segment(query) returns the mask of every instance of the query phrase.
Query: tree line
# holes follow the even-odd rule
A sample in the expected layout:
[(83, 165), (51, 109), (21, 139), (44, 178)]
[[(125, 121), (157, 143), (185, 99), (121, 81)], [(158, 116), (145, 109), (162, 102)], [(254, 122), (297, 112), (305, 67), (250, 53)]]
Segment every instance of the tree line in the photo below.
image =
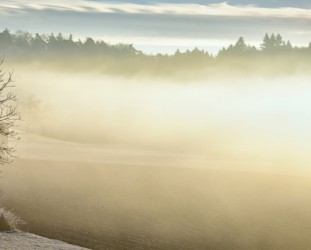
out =
[(286, 42), (280, 34), (275, 35), (273, 33), (270, 35), (266, 33), (261, 44), (259, 48), (247, 44), (242, 36), (234, 45), (232, 43), (229, 47), (221, 49), (217, 56), (219, 57), (229, 55), (249, 55), (254, 54), (261, 55), (259, 54), (266, 55), (268, 52), (270, 55), (277, 54), (281, 54), (296, 53), (311, 52), (311, 43), (310, 41), (309, 46), (305, 47), (301, 47), (293, 46), (289, 40)]
[(304, 62), (311, 59), (311, 42), (309, 46), (301, 47), (293, 46), (290, 41), (285, 41), (280, 34), (265, 34), (265, 35), (259, 48), (246, 43), (243, 37), (240, 37), (237, 42), (221, 49), (216, 55), (212, 55), (206, 51), (197, 48), (183, 52), (178, 50), (172, 55), (163, 54), (151, 55), (147, 55), (140, 51), (134, 48), (133, 44), (118, 44), (112, 45), (100, 40), (95, 40), (89, 37), (83, 41), (74, 39), (72, 35), (66, 37), (60, 33), (56, 35), (52, 34), (48, 35), (32, 34), (28, 32), (19, 31), (12, 33), (7, 28), (0, 33), (0, 55), (6, 56), (21, 61), (37, 60), (47, 62), (53, 62), (57, 61), (71, 67), (78, 64), (84, 67), (88, 66), (100, 68), (107, 72), (116, 71), (133, 72), (142, 70), (166, 73), (179, 69), (186, 70), (197, 70), (203, 68), (209, 68), (228, 63), (240, 61), (256, 62), (278, 58), (284, 61), (288, 59), (289, 63), (296, 61)]
[(139, 52), (130, 44), (119, 44), (111, 46), (103, 41), (95, 41), (91, 38), (87, 38), (83, 43), (82, 40), (74, 41), (72, 35), (66, 38), (60, 33), (57, 35), (52, 34), (48, 35), (32, 34), (28, 32), (18, 31), (14, 34), (10, 34), (10, 30), (6, 29), (0, 33), (0, 52), (12, 55), (13, 56), (27, 56), (32, 55), (39, 56), (45, 54), (72, 55), (76, 54), (95, 55), (103, 54), (124, 55), (134, 55)]

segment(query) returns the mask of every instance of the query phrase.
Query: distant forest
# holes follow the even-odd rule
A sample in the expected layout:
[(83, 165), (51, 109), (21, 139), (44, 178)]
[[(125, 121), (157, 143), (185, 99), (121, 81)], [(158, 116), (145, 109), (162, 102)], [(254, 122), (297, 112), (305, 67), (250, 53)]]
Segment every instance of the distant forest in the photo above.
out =
[(265, 34), (262, 42), (260, 48), (247, 44), (242, 36), (236, 43), (220, 50), (217, 55), (212, 55), (205, 51), (197, 48), (183, 52), (178, 50), (172, 55), (162, 54), (152, 55), (148, 55), (134, 48), (132, 44), (121, 44), (111, 45), (101, 40), (95, 40), (91, 38), (87, 38), (83, 41), (79, 40), (75, 41), (72, 35), (65, 37), (60, 33), (57, 35), (52, 34), (48, 35), (32, 34), (28, 32), (19, 31), (13, 34), (6, 28), (0, 35), (0, 54), (15, 63), (29, 63), (33, 62), (42, 63), (46, 66), (53, 66), (64, 70), (64, 67), (69, 70), (95, 70), (107, 73), (118, 74), (133, 74), (144, 73), (162, 75), (176, 74), (181, 72), (202, 73), (223, 73), (223, 71), (247, 74), (258, 73), (280, 73), (311, 72), (311, 43), (306, 47), (300, 47), (292, 46), (291, 41), (285, 41), (280, 34)]

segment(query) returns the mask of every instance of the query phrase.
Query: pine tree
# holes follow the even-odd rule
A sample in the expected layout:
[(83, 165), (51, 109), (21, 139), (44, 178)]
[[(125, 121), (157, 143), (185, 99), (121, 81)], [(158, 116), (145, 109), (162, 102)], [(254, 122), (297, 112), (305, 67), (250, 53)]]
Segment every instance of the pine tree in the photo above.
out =
[(276, 39), (276, 45), (277, 47), (281, 47), (285, 45), (285, 41), (284, 43), (282, 36), (279, 34), (278, 33), (275, 39)]
[(270, 38), (270, 44), (271, 48), (275, 48), (277, 45), (277, 40), (275, 35), (274, 34), (273, 32)]
[(266, 50), (270, 48), (271, 46), (271, 41), (269, 35), (266, 33), (263, 39), (263, 41), (261, 45), (261, 49), (264, 50)]
[(241, 51), (245, 51), (247, 48), (247, 46), (243, 37), (240, 37), (236, 43), (234, 47), (234, 48), (239, 50)]

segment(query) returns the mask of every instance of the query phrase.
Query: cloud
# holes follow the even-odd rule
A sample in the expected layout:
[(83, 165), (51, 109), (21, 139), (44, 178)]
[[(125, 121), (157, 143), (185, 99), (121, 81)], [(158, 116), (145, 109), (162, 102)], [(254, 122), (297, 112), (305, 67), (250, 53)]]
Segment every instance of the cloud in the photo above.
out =
[(0, 4), (0, 11), (19, 10), (44, 10), (67, 11), (90, 13), (116, 13), (139, 14), (173, 15), (192, 16), (211, 16), (234, 17), (262, 17), (285, 18), (300, 18), (311, 19), (311, 9), (296, 8), (290, 7), (271, 8), (263, 7), (258, 7), (254, 5), (244, 5), (236, 6), (225, 3), (217, 3), (204, 5), (202, 4), (181, 3), (171, 4), (166, 3), (150, 4), (120, 3), (108, 3), (89, 1), (63, 1), (55, 0), (47, 3), (37, 0), (22, 1), (16, 0), (4, 4)]
[(249, 42), (256, 45), (260, 44), (264, 33), (281, 33), (286, 39), (290, 39), (295, 44), (309, 44), (311, 29), (310, 25), (311, 9), (295, 8), (271, 8), (248, 5), (231, 5), (226, 3), (202, 4), (170, 3), (145, 4), (127, 3), (113, 3), (76, 0), (56, 0), (45, 3), (38, 0), (23, 1), (19, 0), (11, 0), (0, 4), (0, 30), (8, 27), (11, 31), (18, 30), (25, 30), (35, 33), (56, 33), (61, 32), (65, 34), (71, 33), (76, 37), (83, 39), (90, 36), (107, 42), (116, 43), (121, 42), (132, 43), (138, 48), (156, 52), (171, 52), (179, 48), (189, 48), (198, 47), (214, 51), (235, 41), (239, 36), (243, 36)]
[[(184, 3), (203, 4), (203, 5), (220, 3), (225, 2), (229, 3), (231, 5), (241, 6), (242, 5), (250, 5), (250, 4), (263, 7), (290, 7), (307, 8), (311, 8), (311, 4), (310, 1), (306, 0), (272, 0), (274, 1), (268, 0), (226, 0), (228, 1), (220, 0), (168, 0), (170, 1), (164, 0), (127, 0), (126, 2), (142, 4), (166, 3), (173, 3), (177, 4), (180, 3)], [(99, 2), (105, 2), (105, 0), (86, 0), (84, 1)], [(120, 1), (116, 1), (120, 3), (124, 2), (125, 1), (119, 0)]]

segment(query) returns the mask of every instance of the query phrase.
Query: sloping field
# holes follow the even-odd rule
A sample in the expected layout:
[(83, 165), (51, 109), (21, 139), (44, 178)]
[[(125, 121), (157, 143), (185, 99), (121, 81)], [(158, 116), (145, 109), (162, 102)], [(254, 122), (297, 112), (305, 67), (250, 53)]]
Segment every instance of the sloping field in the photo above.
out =
[(237, 162), (227, 162), (217, 165), (217, 161), (199, 160), (194, 156), (184, 156), (183, 160), (178, 159), (179, 155), (115, 146), (95, 146), (69, 143), (32, 135), (26, 135), (20, 145), (20, 158), (11, 166), (4, 169), (2, 183), (4, 194), (3, 201), (7, 208), (12, 209), (28, 223), (24, 229), (32, 233), (94, 249), (255, 249), (307, 249), (311, 247), (311, 241), (309, 234), (311, 227), (310, 208), (311, 178), (307, 175), (282, 174), (275, 172), (254, 171), (245, 168), (245, 162), (240, 170)]

